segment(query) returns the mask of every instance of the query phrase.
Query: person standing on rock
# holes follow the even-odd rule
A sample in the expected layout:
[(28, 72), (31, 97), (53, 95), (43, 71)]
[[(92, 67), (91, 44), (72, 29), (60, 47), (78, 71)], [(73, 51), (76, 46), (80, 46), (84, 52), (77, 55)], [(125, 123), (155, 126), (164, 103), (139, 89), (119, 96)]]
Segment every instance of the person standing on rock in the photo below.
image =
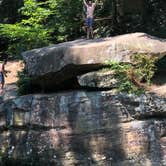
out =
[(92, 3), (92, 1), (88, 1), (88, 2), (87, 4), (86, 0), (82, 0), (84, 1), (84, 5), (86, 6), (87, 18), (86, 17), (87, 32), (87, 39), (91, 38), (90, 37), (90, 34), (93, 39), (93, 22), (94, 12), (97, 1), (97, 0), (94, 2), (96, 3)]
[(5, 81), (4, 76), (6, 74), (5, 71), (5, 66), (7, 62), (7, 60), (5, 60), (1, 63), (0, 64), (0, 95), (2, 93), (4, 86)]

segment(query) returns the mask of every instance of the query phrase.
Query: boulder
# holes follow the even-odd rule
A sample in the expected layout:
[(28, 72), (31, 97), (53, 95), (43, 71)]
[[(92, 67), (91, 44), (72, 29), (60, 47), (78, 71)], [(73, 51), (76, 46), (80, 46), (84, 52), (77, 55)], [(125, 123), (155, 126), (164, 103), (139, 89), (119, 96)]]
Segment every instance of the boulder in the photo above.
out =
[(109, 89), (113, 88), (117, 88), (118, 86), (118, 81), (115, 77), (115, 75), (114, 71), (108, 70), (99, 70), (101, 71), (90, 72), (80, 76), (78, 76), (78, 81), (80, 86), (84, 87), (97, 88), (109, 88)]
[(30, 165), (57, 165), (61, 166), (76, 165), (88, 166), (93, 165), (139, 165), (143, 166), (152, 165), (164, 165), (166, 158), (165, 148), (166, 138), (166, 99), (149, 94), (139, 96), (124, 94), (114, 94), (110, 91), (91, 92), (81, 91), (66, 92), (53, 94), (48, 94), (28, 95), (5, 101), (1, 107), (0, 114), (1, 123), (0, 124), (0, 140), (1, 158), (0, 163), (7, 163), (7, 165), (25, 165), (26, 162)]
[[(78, 40), (70, 42), (67, 42), (42, 48), (32, 50), (22, 53), (23, 58), (25, 61), (26, 68), (28, 75), (33, 76), (41, 76), (47, 73), (56, 72), (61, 72), (65, 66), (69, 66), (67, 72), (68, 76), (72, 75), (79, 69), (85, 68), (85, 66), (80, 66), (83, 65), (88, 64), (89, 66), (93, 64), (105, 64), (106, 61), (129, 62), (132, 63), (132, 58), (134, 54), (147, 54), (147, 56), (154, 56), (160, 59), (166, 54), (166, 40), (151, 36), (144, 33), (132, 33), (130, 34), (122, 35), (114, 37), (105, 38), (92, 40)], [(73, 66), (79, 66), (79, 68), (76, 67), (73, 71)], [(59, 78), (57, 75), (57, 81), (61, 76), (61, 74)], [(69, 68), (71, 64), (71, 69)]]
[[(132, 57), (136, 54), (147, 54), (147, 56), (154, 56), (160, 59), (166, 55), (166, 41), (162, 39), (156, 38), (143, 33), (134, 33), (132, 34), (128, 34), (115, 37), (99, 39), (91, 40), (78, 40), (70, 42), (63, 43), (29, 51), (22, 53), (25, 62), (25, 66), (28, 76), (32, 77), (31, 81), (28, 92), (32, 93), (37, 92), (47, 92), (68, 89), (75, 89), (80, 86), (86, 86), (85, 83), (90, 85), (87, 87), (93, 87), (92, 83), (92, 79), (89, 79), (90, 82), (86, 82), (88, 77), (90, 78), (90, 74), (89, 76), (80, 77), (77, 81), (77, 76), (96, 70), (107, 67), (106, 61), (115, 61), (123, 63), (132, 63)], [(106, 82), (100, 81), (99, 75), (96, 81), (98, 83), (97, 88), (104, 86), (104, 88), (109, 88), (115, 85), (115, 80), (113, 79)], [(101, 77), (107, 77), (106, 75)]]

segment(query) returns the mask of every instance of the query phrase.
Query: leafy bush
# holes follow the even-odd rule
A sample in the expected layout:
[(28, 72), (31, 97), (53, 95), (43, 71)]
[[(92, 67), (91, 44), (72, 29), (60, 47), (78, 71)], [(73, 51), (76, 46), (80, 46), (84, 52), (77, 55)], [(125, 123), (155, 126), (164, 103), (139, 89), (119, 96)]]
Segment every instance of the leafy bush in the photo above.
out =
[(5, 25), (0, 25), (0, 32), (3, 37), (4, 37), (10, 38), (10, 44), (7, 51), (7, 54), (19, 56), (21, 52), (34, 48), (41, 47), (46, 45), (49, 44), (49, 40), (50, 36), (49, 37), (49, 32), (44, 29), (40, 25), (32, 27), (28, 26), (24, 26), (19, 24), (12, 25), (8, 24), (3, 24)]
[(52, 43), (52, 41), (57, 42), (61, 42), (69, 40), (74, 39), (81, 35), (82, 29), (82, 18), (83, 4), (82, 0), (77, 1), (73, 0), (65, 1), (67, 0), (48, 0), (43, 2), (32, 0), (24, 0), (24, 5), (19, 11), (22, 16), (21, 21), (14, 24), (0, 24), (0, 37), (7, 38), (10, 42), (9, 47), (7, 53), (11, 55), (17, 55), (19, 56), (21, 52), (31, 49), (46, 46)]
[(8, 38), (10, 42), (9, 49), (8, 47), (7, 53), (13, 55), (19, 55), (23, 51), (28, 50), (34, 48), (41, 47), (50, 44), (50, 38), (51, 38), (50, 34), (52, 30), (47, 28), (44, 24), (45, 21), (52, 12), (48, 9), (41, 6), (45, 3), (37, 3), (36, 1), (32, 0), (26, 0), (24, 1), (24, 5), (25, 6), (20, 9), (20, 13), (22, 14), (23, 19), (19, 22), (15, 24), (0, 24), (0, 36), (3, 37)]
[(155, 64), (157, 59), (148, 55), (140, 54), (136, 54), (138, 55), (132, 56), (134, 57), (133, 60), (135, 63), (135, 65), (133, 69), (133, 72), (138, 81), (142, 82), (143, 81), (149, 84), (151, 83), (151, 80), (155, 73), (156, 67), (156, 65)]
[(130, 93), (139, 94), (143, 92), (143, 89), (139, 87), (138, 87), (132, 82), (130, 77), (129, 74), (128, 74), (132, 67), (132, 65), (130, 64), (119, 63), (110, 61), (108, 61), (107, 64), (110, 65), (109, 70), (114, 70), (115, 72), (115, 76), (118, 81), (118, 89), (117, 87), (118, 92), (125, 92)]
[[(45, 46), (50, 44), (76, 39), (82, 36), (86, 32), (83, 32), (83, 28), (85, 20), (84, 21), (85, 15), (85, 11), (83, 7), (83, 0), (43, 0), (24, 0), (24, 5), (19, 11), (21, 16), (21, 20), (14, 24), (0, 24), (0, 37), (7, 38), (10, 42), (9, 47), (7, 53), (11, 55), (17, 55), (19, 56), (22, 51)], [(111, 5), (109, 6), (111, 0), (101, 0), (99, 4), (95, 13), (95, 17), (105, 17), (110, 15), (110, 9)], [(100, 26), (102, 30), (103, 28), (98, 23), (95, 28), (97, 30)], [(105, 34), (105, 29), (101, 31)]]
[(151, 82), (151, 80), (154, 75), (156, 68), (155, 64), (156, 60), (156, 59), (147, 55), (144, 55), (138, 54), (133, 56), (134, 63), (133, 64), (119, 63), (108, 61), (107, 64), (110, 65), (110, 69), (115, 71), (116, 75), (116, 77), (118, 80), (119, 84), (118, 91), (123, 92), (139, 94), (144, 92), (143, 86), (147, 86), (145, 85), (147, 84), (143, 85), (142, 84), (143, 81), (149, 85)]
[(24, 6), (18, 11), (20, 12), (22, 16), (22, 20), (21, 21), (14, 24), (0, 24), (0, 36), (3, 37), (8, 38), (10, 42), (10, 44), (7, 51), (8, 54), (17, 55), (19, 56), (21, 52), (31, 49), (45, 46), (51, 44), (51, 34), (54, 30), (52, 28), (47, 26), (47, 22), (48, 18), (52, 13), (51, 9), (49, 6), (49, 2), (39, 2), (32, 0), (24, 0)]

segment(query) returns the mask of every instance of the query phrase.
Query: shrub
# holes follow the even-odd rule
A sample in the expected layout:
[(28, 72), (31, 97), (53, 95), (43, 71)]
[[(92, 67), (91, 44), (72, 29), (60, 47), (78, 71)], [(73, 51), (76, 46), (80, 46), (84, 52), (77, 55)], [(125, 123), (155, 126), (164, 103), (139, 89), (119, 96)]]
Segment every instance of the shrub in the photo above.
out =
[(9, 45), (7, 52), (7, 54), (12, 55), (19, 56), (21, 52), (27, 50), (44, 46), (50, 44), (50, 41), (52, 29), (51, 28), (47, 28), (44, 23), (48, 17), (52, 14), (51, 10), (42, 6), (47, 2), (39, 3), (37, 1), (31, 0), (25, 0), (24, 3), (24, 7), (23, 7), (19, 10), (23, 17), (21, 21), (14, 24), (0, 24), (0, 36), (8, 39), (10, 44)]
[[(145, 88), (147, 83), (149, 85), (151, 82), (152, 78), (154, 75), (156, 68), (155, 63), (156, 65), (156, 58), (150, 57), (151, 56), (140, 54), (136, 54), (138, 55), (133, 55), (133, 60), (132, 58), (133, 64), (128, 63), (118, 63), (110, 61), (107, 62), (108, 65), (110, 65), (110, 69), (115, 71), (116, 75), (117, 80), (118, 78), (119, 85), (118, 90), (119, 92), (123, 92), (139, 94), (144, 92), (144, 86)], [(142, 84), (142, 82), (146, 83), (146, 84)]]
[(150, 84), (151, 82), (151, 80), (155, 73), (156, 67), (156, 65), (155, 64), (157, 59), (148, 55), (142, 54), (138, 54), (134, 56), (133, 55), (133, 60), (135, 64), (135, 66), (133, 68), (133, 72), (135, 76), (135, 77), (138, 81), (143, 82), (141, 81), (148, 83), (146, 84)]
[(123, 92), (132, 93), (139, 94), (143, 92), (143, 88), (142, 90), (141, 88), (136, 86), (137, 85), (134, 85), (130, 78), (129, 73), (130, 69), (131, 71), (132, 65), (130, 64), (120, 63), (108, 61), (107, 64), (110, 65), (109, 70), (114, 70), (115, 72), (115, 76), (118, 81), (118, 86), (117, 91), (119, 92)]

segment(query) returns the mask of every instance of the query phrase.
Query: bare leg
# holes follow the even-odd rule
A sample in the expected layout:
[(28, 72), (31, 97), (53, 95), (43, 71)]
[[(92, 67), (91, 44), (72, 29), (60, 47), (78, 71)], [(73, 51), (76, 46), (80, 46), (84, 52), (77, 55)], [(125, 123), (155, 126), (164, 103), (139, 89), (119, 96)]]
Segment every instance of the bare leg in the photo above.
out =
[(3, 90), (3, 83), (0, 83), (0, 94), (2, 94)]
[(87, 27), (87, 39), (89, 39), (90, 35), (90, 29), (91, 28)]
[(91, 26), (90, 31), (92, 40), (94, 37), (93, 32), (93, 28)]

